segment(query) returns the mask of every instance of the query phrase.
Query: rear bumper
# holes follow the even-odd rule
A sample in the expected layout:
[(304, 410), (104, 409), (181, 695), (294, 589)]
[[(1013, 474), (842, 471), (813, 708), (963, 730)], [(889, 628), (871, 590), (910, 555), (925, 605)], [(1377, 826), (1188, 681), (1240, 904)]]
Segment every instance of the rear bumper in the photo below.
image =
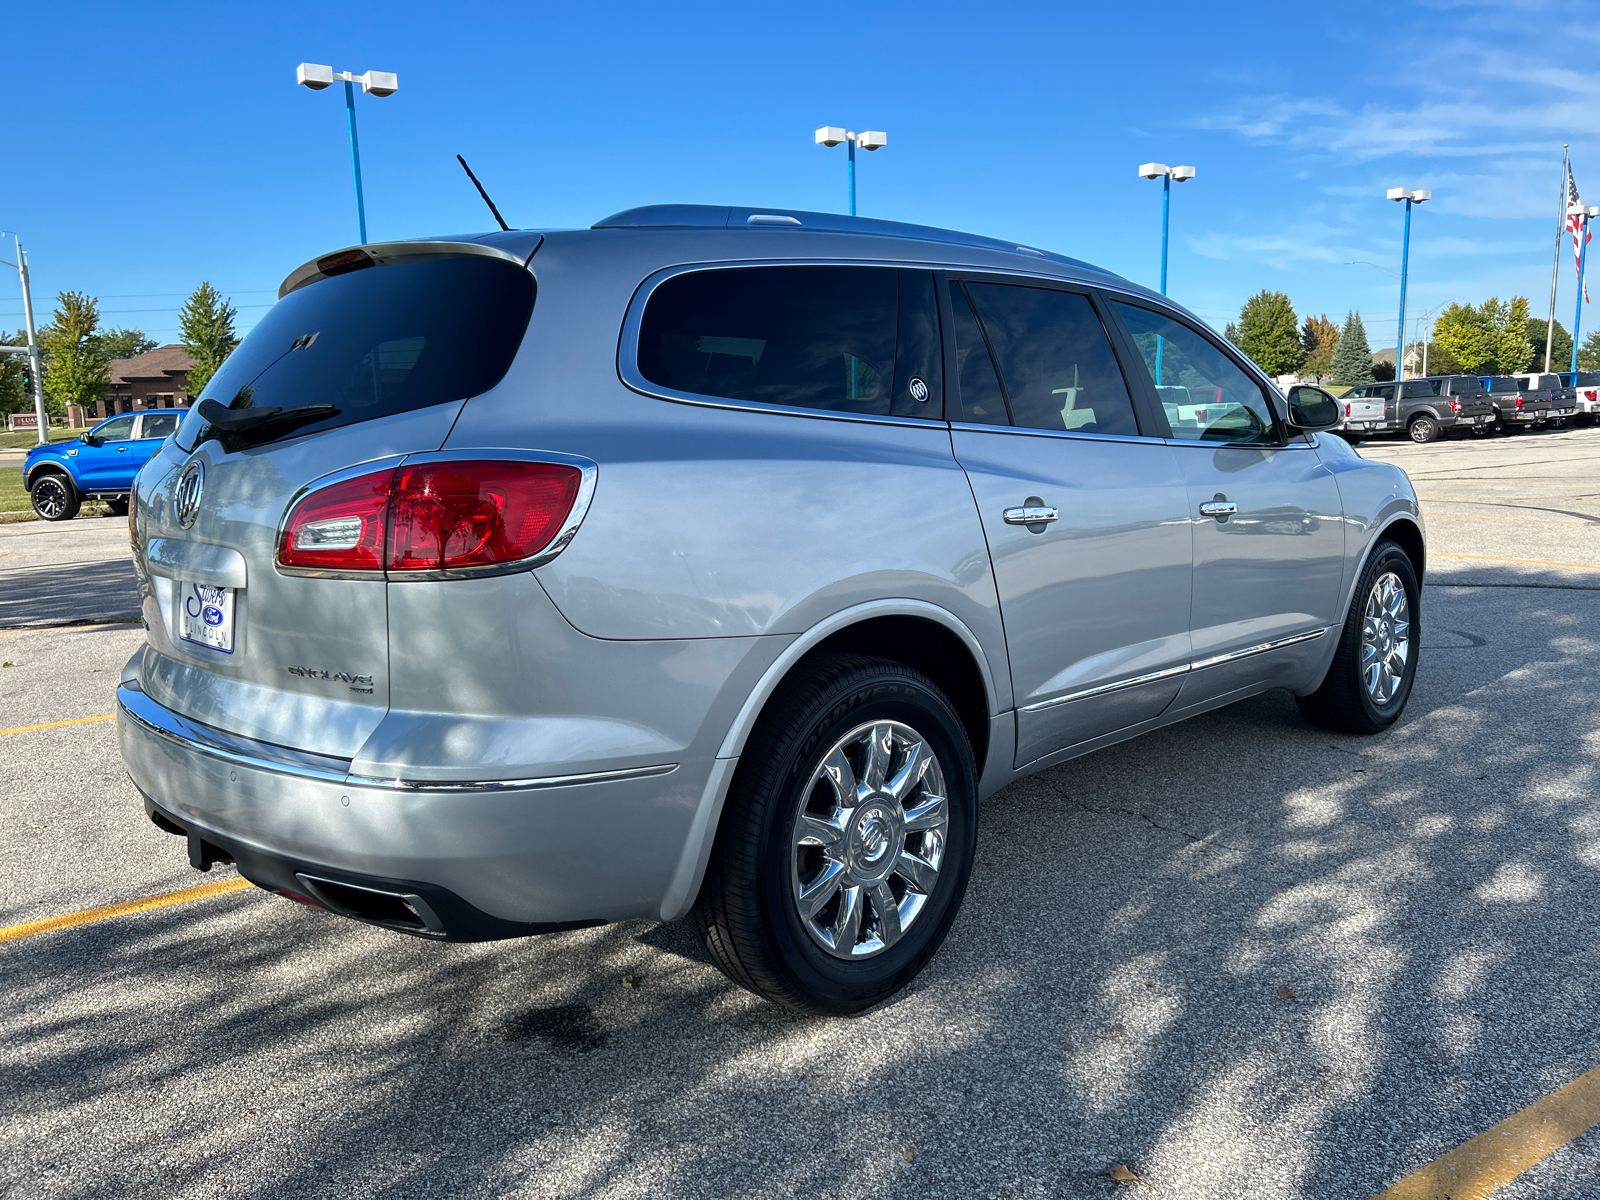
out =
[(317, 882), (422, 898), (436, 919), (409, 931), (458, 940), (485, 940), (637, 917), (658, 917), (713, 764), (664, 763), (622, 771), (461, 785), (448, 783), (411, 785), (350, 775), (344, 760), (309, 755), (234, 736), (191, 721), (159, 705), (130, 680), (118, 688), (118, 728), (124, 762), (152, 814), (221, 851), (255, 884), (324, 901), (326, 907), (359, 917), (358, 905), (338, 904), (336, 889), (316, 894)]

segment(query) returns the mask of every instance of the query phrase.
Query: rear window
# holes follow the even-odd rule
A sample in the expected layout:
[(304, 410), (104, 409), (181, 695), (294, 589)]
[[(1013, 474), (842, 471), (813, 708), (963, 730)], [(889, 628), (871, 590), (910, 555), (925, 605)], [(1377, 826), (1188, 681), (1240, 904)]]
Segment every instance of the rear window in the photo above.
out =
[(1481, 380), (1474, 377), (1456, 377), (1449, 380), (1449, 390), (1452, 395), (1474, 395), (1483, 394), (1484, 388)]
[(665, 280), (651, 295), (639, 326), (638, 370), (646, 381), (677, 391), (732, 400), (880, 416), (890, 415), (896, 356), (899, 283), (895, 269), (870, 267), (794, 266), (737, 268), (691, 272)]
[(512, 262), (483, 256), (455, 255), (364, 269), (318, 281), (290, 293), (273, 307), (213, 376), (179, 428), (178, 445), (187, 452), (204, 440), (208, 426), (196, 409), (201, 399), (215, 399), (233, 409), (274, 406), (286, 409), (329, 403), (340, 411), (316, 423), (286, 430), (283, 436), (297, 436), (473, 396), (498, 384), (513, 360), (532, 311), (535, 289), (532, 274)]

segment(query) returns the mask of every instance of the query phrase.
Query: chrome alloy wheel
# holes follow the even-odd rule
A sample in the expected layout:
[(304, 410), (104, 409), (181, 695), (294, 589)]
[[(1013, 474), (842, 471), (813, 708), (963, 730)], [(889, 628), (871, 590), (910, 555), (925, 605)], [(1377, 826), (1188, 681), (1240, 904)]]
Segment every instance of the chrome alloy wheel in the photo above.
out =
[(1397, 574), (1386, 572), (1375, 581), (1365, 606), (1362, 632), (1361, 665), (1362, 678), (1370, 699), (1377, 705), (1386, 704), (1394, 698), (1403, 680), (1411, 649), (1411, 624), (1407, 594)]
[(33, 489), (32, 502), (36, 512), (46, 520), (57, 520), (66, 512), (69, 501), (69, 495), (66, 486), (58, 476), (46, 475), (36, 482)]
[(926, 741), (913, 728), (896, 721), (877, 721), (857, 727), (836, 742), (811, 777), (793, 827), (793, 895), (802, 924), (815, 943), (833, 957), (854, 961), (870, 957), (894, 945), (918, 918), (936, 884), (944, 857), (949, 821), (943, 770)]

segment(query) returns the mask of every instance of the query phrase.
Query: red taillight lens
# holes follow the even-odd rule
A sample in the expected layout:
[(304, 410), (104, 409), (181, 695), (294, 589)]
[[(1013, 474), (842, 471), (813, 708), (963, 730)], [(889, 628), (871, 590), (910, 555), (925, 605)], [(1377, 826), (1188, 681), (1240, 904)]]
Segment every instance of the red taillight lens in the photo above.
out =
[(1516, 400), (1515, 405), (1516, 409), (1521, 409), (1524, 404), (1523, 398), (1519, 396)]
[(582, 478), (577, 467), (552, 463), (487, 461), (432, 463), (401, 467), (397, 472), (390, 520), (388, 568), (394, 571), (422, 571), (472, 568), (527, 558), (544, 548), (558, 533), (570, 513)]
[(309, 494), (294, 509), (280, 539), (279, 563), (296, 568), (359, 571), (382, 571), (388, 509), (393, 475), (392, 469), (343, 481)]
[(1452, 399), (1450, 402), (1450, 407), (1453, 413), (1459, 414), (1462, 408), (1461, 403), (1457, 400)]
[(1344, 406), (1344, 414), (1346, 418), (1350, 417), (1351, 413), (1351, 406), (1348, 402)]
[(518, 561), (536, 555), (557, 536), (570, 515), (583, 477), (577, 466), (540, 462), (463, 461), (416, 464), (356, 477), (309, 493), (291, 512), (280, 541), (278, 557), (283, 566), (314, 570), (411, 572), (468, 569)]

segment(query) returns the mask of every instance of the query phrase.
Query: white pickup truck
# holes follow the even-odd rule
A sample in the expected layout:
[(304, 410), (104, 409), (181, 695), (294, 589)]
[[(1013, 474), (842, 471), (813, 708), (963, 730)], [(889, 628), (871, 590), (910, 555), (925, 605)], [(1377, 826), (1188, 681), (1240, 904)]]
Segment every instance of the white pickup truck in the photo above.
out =
[(1399, 428), (1393, 400), (1395, 388), (1393, 383), (1360, 386), (1352, 388), (1339, 399), (1342, 411), (1342, 419), (1335, 431), (1348, 439), (1374, 434), (1392, 432)]
[(1600, 371), (1560, 372), (1560, 378), (1564, 386), (1576, 390), (1577, 413), (1593, 415), (1600, 414)]

